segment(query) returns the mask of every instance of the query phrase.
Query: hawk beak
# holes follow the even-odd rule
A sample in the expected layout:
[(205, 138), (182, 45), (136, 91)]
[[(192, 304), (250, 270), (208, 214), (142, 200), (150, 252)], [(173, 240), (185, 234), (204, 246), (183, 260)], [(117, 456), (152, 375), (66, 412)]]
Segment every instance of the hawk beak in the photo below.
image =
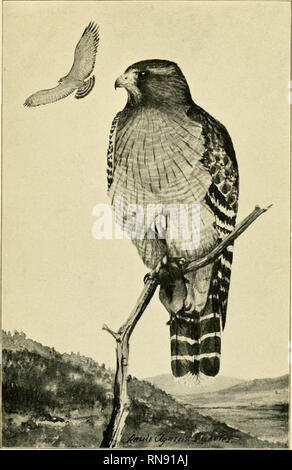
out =
[(135, 85), (135, 78), (133, 73), (130, 72), (122, 74), (119, 78), (118, 76), (117, 80), (116, 80), (114, 85), (115, 89), (121, 87), (127, 88), (127, 87)]
[(120, 77), (115, 81), (114, 87), (116, 90), (117, 88), (122, 86), (120, 83)]

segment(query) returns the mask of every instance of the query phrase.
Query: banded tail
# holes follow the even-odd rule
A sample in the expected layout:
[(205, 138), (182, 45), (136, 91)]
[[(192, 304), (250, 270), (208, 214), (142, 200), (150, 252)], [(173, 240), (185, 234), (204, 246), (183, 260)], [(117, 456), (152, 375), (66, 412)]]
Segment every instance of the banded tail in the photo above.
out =
[(95, 83), (95, 77), (94, 75), (89, 78), (89, 79), (85, 81), (83, 86), (79, 88), (78, 89), (75, 95), (76, 100), (77, 99), (80, 99), (86, 97), (90, 92), (93, 88)]
[(171, 322), (170, 328), (171, 342), (171, 364), (172, 372), (175, 377), (181, 377), (189, 373), (193, 375), (198, 375), (202, 373), (208, 376), (215, 376), (219, 372), (220, 364), (221, 342), (221, 322), (219, 313), (210, 313), (199, 316), (195, 311), (193, 315), (181, 315)]
[(208, 376), (216, 376), (220, 368), (221, 342), (221, 333), (225, 323), (227, 302), (231, 270), (232, 252), (229, 250), (233, 247), (228, 247), (229, 251), (225, 251), (214, 264), (212, 274), (207, 301), (204, 309), (200, 312), (186, 312), (182, 310), (171, 319), (170, 326), (171, 350), (171, 364), (172, 372), (175, 377), (182, 377), (189, 373), (197, 376), (202, 373)]

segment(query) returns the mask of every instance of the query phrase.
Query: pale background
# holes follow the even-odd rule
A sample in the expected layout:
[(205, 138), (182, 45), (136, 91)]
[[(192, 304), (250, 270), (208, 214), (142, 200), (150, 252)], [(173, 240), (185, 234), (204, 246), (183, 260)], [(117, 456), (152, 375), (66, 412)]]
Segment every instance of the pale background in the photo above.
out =
[[(96, 240), (91, 235), (93, 207), (98, 203), (106, 203), (106, 153), (111, 119), (125, 105), (125, 91), (114, 92), (114, 81), (131, 63), (148, 58), (162, 58), (176, 61), (182, 69), (190, 86), (194, 100), (226, 125), (234, 142), (240, 169), (240, 200), (239, 221), (257, 205), (273, 204), (273, 208), (256, 222), (236, 241), (227, 322), (224, 335), (221, 374), (243, 378), (268, 377), (285, 374), (288, 370), (289, 288), (289, 115), (288, 90), (290, 59), (290, 7), (289, 3), (230, 2), (4, 2), (4, 71), (3, 246), (3, 329), (22, 330), (30, 337), (61, 352), (78, 351), (112, 367), (115, 363), (113, 338), (100, 327), (105, 322), (115, 330), (125, 320), (141, 289), (143, 276), (147, 272), (130, 241)], [(39, 89), (52, 87), (71, 67), (74, 48), (90, 19), (100, 25), (101, 40), (96, 65), (96, 86), (86, 99), (77, 101), (72, 96), (58, 103), (34, 109), (23, 108), (22, 104), (27, 96)], [(140, 378), (170, 372), (168, 315), (155, 296), (136, 328), (131, 341), (130, 372)]]

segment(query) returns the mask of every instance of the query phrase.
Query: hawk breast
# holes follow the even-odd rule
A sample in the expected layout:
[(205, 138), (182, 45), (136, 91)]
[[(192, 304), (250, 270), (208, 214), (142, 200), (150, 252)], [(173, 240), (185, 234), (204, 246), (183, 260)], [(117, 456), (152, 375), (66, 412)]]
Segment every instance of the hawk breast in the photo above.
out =
[(191, 121), (182, 109), (167, 113), (157, 109), (149, 108), (140, 108), (124, 118), (121, 112), (115, 139), (114, 164), (114, 176), (110, 191), (112, 197), (116, 194), (123, 197), (127, 203), (175, 203), (202, 202), (211, 183), (211, 178), (209, 173), (200, 161), (205, 150), (201, 124)]

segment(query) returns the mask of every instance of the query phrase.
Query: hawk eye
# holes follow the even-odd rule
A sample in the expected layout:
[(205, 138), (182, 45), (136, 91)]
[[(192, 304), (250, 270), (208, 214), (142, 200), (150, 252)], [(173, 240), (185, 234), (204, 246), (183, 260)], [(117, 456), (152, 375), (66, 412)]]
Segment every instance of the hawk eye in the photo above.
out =
[(141, 79), (145, 78), (147, 76), (147, 72), (145, 71), (142, 71), (138, 72), (138, 78)]

